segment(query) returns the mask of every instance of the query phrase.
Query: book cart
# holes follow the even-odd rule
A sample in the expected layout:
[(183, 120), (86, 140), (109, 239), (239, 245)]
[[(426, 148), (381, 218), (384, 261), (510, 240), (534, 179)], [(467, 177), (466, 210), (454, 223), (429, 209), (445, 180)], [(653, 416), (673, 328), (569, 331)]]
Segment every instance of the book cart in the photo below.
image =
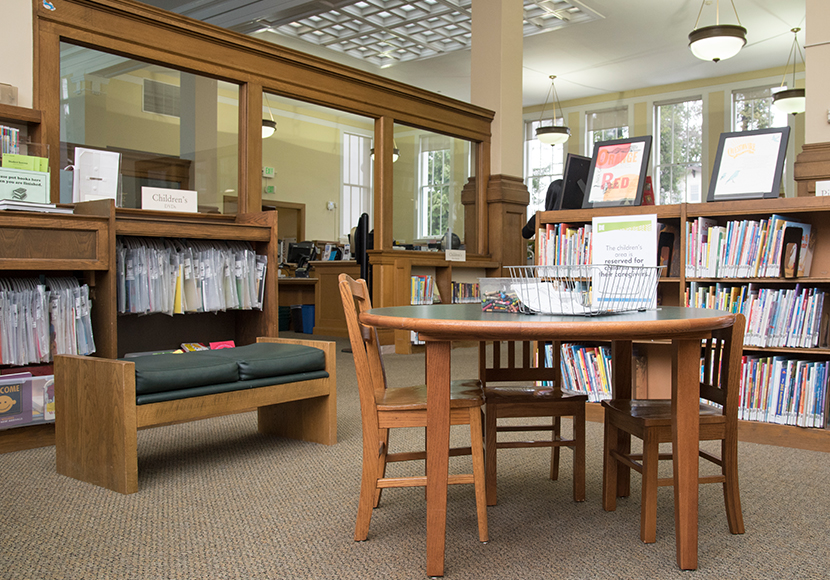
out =
[[(658, 304), (699, 306), (744, 312), (749, 323), (744, 349), (744, 373), (740, 430), (741, 440), (816, 450), (830, 451), (827, 386), (830, 351), (829, 338), (830, 302), (824, 298), (830, 291), (830, 233), (826, 225), (830, 216), (830, 197), (790, 198), (728, 201), (693, 204), (567, 210), (537, 213), (536, 264), (559, 263), (582, 259), (576, 246), (590, 244), (590, 227), (593, 216), (656, 214), (660, 233), (669, 233), (668, 244), (661, 239), (658, 251), (667, 262), (667, 272), (658, 283)], [(667, 398), (670, 391), (669, 375), (671, 364), (666, 347), (658, 341), (634, 345), (639, 354), (634, 365), (636, 396), (644, 398)], [(778, 236), (780, 245), (766, 253), (754, 249), (764, 262), (752, 268), (748, 263), (740, 266), (739, 255), (747, 255), (753, 238), (744, 232), (762, 229), (769, 238), (770, 225), (779, 220), (803, 227), (805, 247), (798, 250), (802, 273), (791, 267), (787, 271), (783, 226)], [(605, 345), (565, 345), (577, 362), (589, 360), (586, 354), (600, 353)], [(712, 240), (717, 247), (710, 249), (707, 237), (711, 227), (718, 228)], [(599, 405), (592, 405), (594, 418), (600, 417)], [(808, 275), (802, 271), (808, 260)], [(796, 237), (786, 234), (794, 244)]]

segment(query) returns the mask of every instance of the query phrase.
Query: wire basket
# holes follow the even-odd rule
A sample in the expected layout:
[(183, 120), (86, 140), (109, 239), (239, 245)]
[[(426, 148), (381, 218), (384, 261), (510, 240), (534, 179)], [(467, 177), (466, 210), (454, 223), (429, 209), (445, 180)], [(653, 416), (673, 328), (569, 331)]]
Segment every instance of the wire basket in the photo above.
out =
[(663, 266), (652, 267), (599, 264), (593, 265), (526, 266), (508, 266), (512, 289), (517, 295), (521, 312), (564, 315), (595, 315), (652, 309), (656, 307), (656, 290)]

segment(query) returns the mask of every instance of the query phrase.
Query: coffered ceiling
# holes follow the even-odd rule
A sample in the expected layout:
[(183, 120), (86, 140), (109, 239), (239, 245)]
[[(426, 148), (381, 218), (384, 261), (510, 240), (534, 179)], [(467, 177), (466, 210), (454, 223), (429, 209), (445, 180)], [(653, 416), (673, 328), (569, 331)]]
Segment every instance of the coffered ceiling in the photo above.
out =
[[(806, 0), (734, 0), (737, 19), (730, 0), (705, 0), (703, 6), (696, 0), (524, 0), (523, 105), (542, 105), (550, 85), (549, 76), (555, 74), (558, 97), (565, 100), (778, 67), (783, 72), (792, 42), (791, 28), (800, 26), (799, 43), (804, 46)], [(144, 0), (147, 3), (223, 27), (463, 100), (470, 101), (470, 59), (472, 0)], [(688, 36), (700, 14), (699, 27), (716, 23), (716, 13), (723, 24), (741, 24), (748, 30), (746, 47), (735, 57), (716, 63), (697, 60), (688, 49)]]

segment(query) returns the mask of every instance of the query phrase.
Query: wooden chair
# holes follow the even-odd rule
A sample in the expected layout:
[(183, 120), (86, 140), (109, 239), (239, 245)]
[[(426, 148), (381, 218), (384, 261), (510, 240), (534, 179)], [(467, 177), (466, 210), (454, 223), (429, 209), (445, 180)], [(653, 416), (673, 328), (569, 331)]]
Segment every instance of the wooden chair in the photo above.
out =
[[(539, 365), (532, 365), (534, 343), (528, 341), (520, 342), (495, 341), (480, 343), (480, 377), (485, 395), (485, 453), (487, 505), (497, 504), (497, 449), (540, 447), (552, 447), (550, 479), (558, 480), (560, 447), (569, 447), (574, 451), (573, 468), (573, 497), (575, 501), (585, 501), (585, 404), (588, 396), (561, 390), (559, 366), (559, 342), (553, 342), (553, 365), (545, 367), (543, 353), (539, 353)], [(498, 441), (498, 432), (534, 432), (552, 431), (551, 440), (511, 441)], [(551, 425), (498, 425), (498, 418), (533, 418), (552, 417)], [(561, 439), (561, 417), (573, 416), (573, 439)], [(552, 381), (552, 386), (535, 386), (534, 381)], [(521, 353), (515, 352), (521, 344)]]
[[(657, 487), (673, 485), (673, 478), (658, 478), (658, 460), (672, 459), (672, 453), (659, 454), (658, 444), (672, 441), (671, 404), (670, 400), (620, 400), (614, 399), (602, 402), (605, 413), (603, 484), (603, 507), (607, 512), (616, 509), (616, 497), (628, 496), (630, 468), (642, 474), (642, 489), (640, 538), (645, 543), (656, 542), (656, 517)], [(737, 424), (742, 351), (745, 319), (739, 314), (733, 327), (716, 332), (713, 337), (704, 342), (702, 347), (703, 379), (700, 384), (700, 398), (717, 404), (721, 407), (700, 403), (700, 440), (721, 440), (721, 452), (719, 457), (700, 449), (699, 456), (721, 467), (721, 475), (700, 477), (699, 483), (722, 483), (729, 529), (732, 534), (743, 534), (744, 529), (738, 482), (737, 447)], [(630, 434), (643, 440), (643, 452), (639, 455), (630, 453)]]
[[(387, 462), (426, 460), (426, 451), (389, 453), (389, 429), (396, 427), (426, 427), (427, 417), (426, 405), (427, 393), (425, 385), (387, 389), (387, 381), (375, 328), (362, 325), (358, 319), (358, 314), (372, 308), (367, 286), (363, 279), (354, 280), (345, 274), (340, 274), (339, 283), (358, 381), (362, 422), (363, 446), (363, 467), (355, 535), (355, 541), (366, 541), (373, 508), (379, 505), (382, 488), (426, 486), (426, 476), (386, 478), (385, 474)], [(450, 418), (451, 425), (470, 425), (471, 447), (450, 449), (450, 456), (472, 455), (473, 474), (449, 475), (449, 484), (474, 483), (479, 535), (479, 541), (488, 542), (481, 412), (483, 396), (479, 381), (453, 381), (451, 385)]]

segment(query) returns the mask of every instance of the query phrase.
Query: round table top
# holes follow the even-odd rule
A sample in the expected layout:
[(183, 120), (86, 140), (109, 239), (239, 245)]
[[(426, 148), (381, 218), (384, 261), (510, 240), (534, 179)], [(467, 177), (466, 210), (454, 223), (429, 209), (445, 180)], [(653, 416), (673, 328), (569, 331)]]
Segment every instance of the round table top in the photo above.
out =
[(666, 306), (651, 310), (601, 315), (597, 316), (524, 314), (483, 312), (479, 303), (473, 304), (453, 304), (421, 305), (374, 308), (360, 315), (361, 323), (376, 327), (417, 331), (426, 340), (608, 340), (662, 339), (706, 337), (712, 330), (727, 328), (734, 324), (738, 315), (719, 310)]

